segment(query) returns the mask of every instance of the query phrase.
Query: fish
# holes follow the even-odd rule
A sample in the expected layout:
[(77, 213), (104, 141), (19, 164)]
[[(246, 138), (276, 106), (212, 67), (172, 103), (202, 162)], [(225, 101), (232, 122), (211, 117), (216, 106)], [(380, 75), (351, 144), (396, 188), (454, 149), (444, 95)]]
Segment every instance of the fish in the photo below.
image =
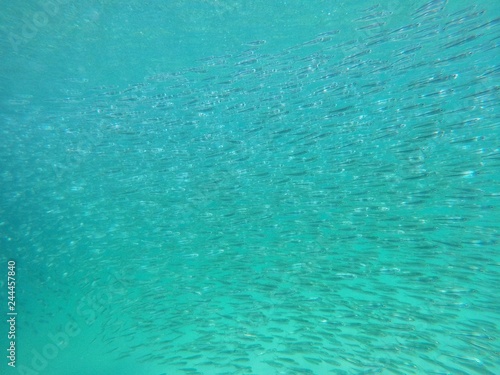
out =
[[(36, 98), (18, 96), (5, 100), (14, 115), (2, 113), (2, 200), (2, 241), (27, 269), (25, 299), (37, 302), (37, 313), (25, 311), (21, 322), (36, 332), (60, 332), (54, 317), (63, 310), (62, 320), (76, 321), (97, 349), (115, 361), (133, 361), (165, 373), (394, 373), (495, 373), (497, 345), (491, 340), (498, 334), (496, 291), (498, 232), (495, 184), (500, 157), (498, 149), (498, 15), (480, 3), (461, 8), (445, 0), (413, 1), (404, 12), (386, 4), (355, 5), (340, 28), (320, 13), (312, 31), (304, 30), (294, 42), (278, 46), (279, 35), (260, 35), (216, 56), (207, 43), (207, 56), (173, 71), (156, 68), (139, 81), (116, 86), (81, 77), (65, 80), (60, 96), (44, 98), (46, 109), (32, 105)], [(27, 350), (34, 349), (46, 337), (37, 337)]]

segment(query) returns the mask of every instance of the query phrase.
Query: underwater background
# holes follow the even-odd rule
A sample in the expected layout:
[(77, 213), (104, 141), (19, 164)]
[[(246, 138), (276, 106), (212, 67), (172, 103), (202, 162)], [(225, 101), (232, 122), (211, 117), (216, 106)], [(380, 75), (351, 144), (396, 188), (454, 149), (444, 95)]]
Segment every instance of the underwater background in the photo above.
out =
[(3, 2), (0, 23), (0, 300), (2, 307), (2, 351), (8, 354), (7, 261), (16, 261), (16, 368), (10, 368), (5, 354), (0, 365), (2, 374), (49, 375), (396, 374), (500, 374), (499, 319), (500, 315), (499, 196), (500, 177), (499, 80), (500, 3), (492, 1), (415, 0), (407, 1), (238, 0), (98, 1), (44, 0)]

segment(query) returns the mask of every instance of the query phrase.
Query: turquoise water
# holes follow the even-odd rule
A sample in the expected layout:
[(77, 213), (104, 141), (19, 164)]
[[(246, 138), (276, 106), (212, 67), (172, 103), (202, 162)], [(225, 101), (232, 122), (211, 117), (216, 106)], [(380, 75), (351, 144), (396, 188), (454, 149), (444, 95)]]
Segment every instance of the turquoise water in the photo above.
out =
[(117, 374), (129, 375), (226, 374), (496, 374), (500, 373), (499, 314), (499, 128), (498, 124), (500, 7), (489, 1), (389, 1), (385, 2), (265, 1), (72, 2), (56, 0), (28, 5), (21, 2), (7, 5), (0, 17), (0, 121), (0, 249), (3, 349), (9, 349), (7, 314), (7, 261), (16, 260), (16, 369), (0, 362), (1, 374), (56, 375)]

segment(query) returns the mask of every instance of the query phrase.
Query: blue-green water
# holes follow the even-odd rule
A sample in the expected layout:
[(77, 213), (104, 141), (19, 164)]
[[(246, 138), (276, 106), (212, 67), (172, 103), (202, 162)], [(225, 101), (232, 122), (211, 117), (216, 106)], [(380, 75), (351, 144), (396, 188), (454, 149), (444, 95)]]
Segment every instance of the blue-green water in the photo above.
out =
[(2, 321), (2, 351), (9, 352), (7, 261), (16, 260), (16, 368), (9, 367), (6, 355), (0, 364), (2, 374), (46, 375), (121, 374), (125, 375), (230, 374), (498, 374), (500, 365), (498, 285), (500, 281), (499, 237), (500, 135), (498, 122), (500, 7), (489, 1), (364, 1), (354, 4), (338, 1), (225, 1), (77, 2), (52, 0), (29, 5), (21, 2), (5, 5), (0, 18), (0, 132), (0, 253)]

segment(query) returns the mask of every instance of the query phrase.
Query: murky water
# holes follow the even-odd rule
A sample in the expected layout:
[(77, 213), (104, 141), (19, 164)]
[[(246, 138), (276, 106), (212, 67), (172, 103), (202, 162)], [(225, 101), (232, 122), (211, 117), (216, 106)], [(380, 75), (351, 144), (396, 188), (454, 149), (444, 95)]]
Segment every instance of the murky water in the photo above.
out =
[[(141, 5), (51, 3), (41, 9), (9, 6), (3, 27), (6, 58), (2, 65), (0, 242), (2, 267), (12, 258), (17, 265), (17, 366), (12, 370), (3, 359), (2, 373), (67, 375), (100, 374), (256, 374), (497, 374), (500, 368), (498, 335), (499, 231), (499, 131), (498, 127), (500, 14), (498, 6), (485, 2), (457, 2), (444, 0), (331, 5), (322, 2), (248, 5), (241, 2), (207, 1)], [(7, 307), (7, 270), (0, 294)], [(260, 21), (262, 25), (256, 32), (248, 31)], [(7, 333), (1, 342), (8, 349)]]

